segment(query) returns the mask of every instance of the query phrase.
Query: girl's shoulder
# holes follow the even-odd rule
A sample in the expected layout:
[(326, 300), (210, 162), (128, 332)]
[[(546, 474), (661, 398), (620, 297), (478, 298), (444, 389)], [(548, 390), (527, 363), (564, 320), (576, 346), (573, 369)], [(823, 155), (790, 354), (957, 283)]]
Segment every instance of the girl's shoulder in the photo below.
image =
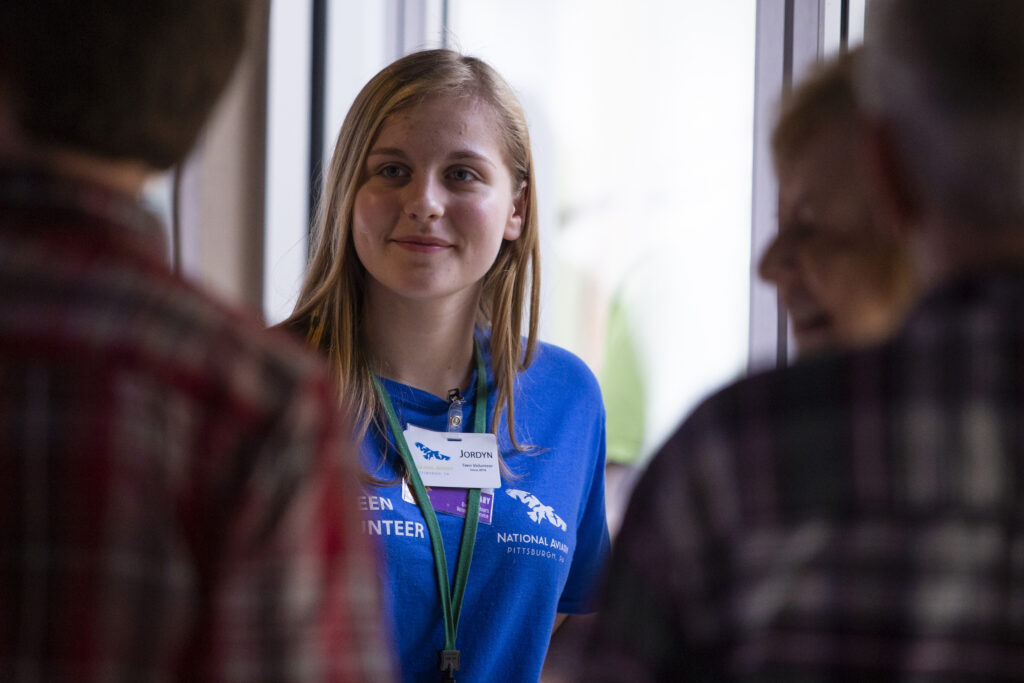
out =
[(597, 379), (589, 366), (580, 358), (570, 351), (554, 344), (538, 341), (531, 364), (520, 375), (520, 383), (533, 387), (542, 387), (547, 391), (572, 393), (578, 404), (593, 402), (596, 408), (603, 405)]
[(577, 373), (593, 378), (594, 374), (589, 367), (579, 356), (564, 348), (551, 343), (537, 340), (532, 365), (540, 366), (546, 369), (557, 368), (563, 371)]

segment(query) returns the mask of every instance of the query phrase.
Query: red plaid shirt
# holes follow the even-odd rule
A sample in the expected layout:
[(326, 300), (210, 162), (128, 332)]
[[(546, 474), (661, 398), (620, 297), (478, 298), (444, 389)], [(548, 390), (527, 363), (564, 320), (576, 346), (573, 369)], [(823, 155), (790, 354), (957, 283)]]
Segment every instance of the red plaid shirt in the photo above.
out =
[(372, 681), (392, 678), (389, 637), (383, 627), (373, 554), (358, 530), (358, 517), (342, 503), (356, 498), (351, 457), (340, 438), (333, 390), (317, 360), (289, 340), (263, 330), (253, 319), (225, 309), (173, 275), (163, 262), (161, 228), (134, 201), (93, 187), (10, 170), (0, 172), (0, 681)]

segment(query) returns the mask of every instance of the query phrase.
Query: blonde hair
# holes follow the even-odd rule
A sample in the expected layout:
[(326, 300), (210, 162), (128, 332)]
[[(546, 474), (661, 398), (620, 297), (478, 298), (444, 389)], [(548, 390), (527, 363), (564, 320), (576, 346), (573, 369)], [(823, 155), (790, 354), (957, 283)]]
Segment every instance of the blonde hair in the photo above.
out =
[[(440, 48), (413, 53), (394, 62), (375, 75), (357, 95), (340, 130), (317, 213), (308, 268), (295, 309), (283, 325), (304, 332), (311, 344), (325, 353), (335, 373), (342, 399), (355, 410), (360, 438), (373, 420), (383, 432), (382, 408), (372, 385), (372, 371), (362, 335), (367, 273), (356, 255), (351, 235), (354, 200), (362, 184), (366, 158), (385, 120), (396, 112), (436, 97), (462, 97), (488, 103), (498, 119), (504, 145), (504, 157), (512, 176), (514, 193), (522, 187), (522, 231), (517, 240), (503, 242), (495, 261), (483, 279), (478, 325), (490, 328), (491, 363), (497, 397), (490, 428), (496, 434), (504, 408), (511, 443), (516, 450), (526, 450), (517, 442), (514, 430), (514, 381), (517, 374), (530, 365), (536, 342), (539, 294), (539, 244), (532, 155), (524, 112), (510, 86), (486, 62)], [(524, 347), (520, 329), (526, 313), (528, 328)]]
[(820, 64), (784, 98), (772, 135), (771, 142), (776, 167), (800, 155), (808, 144), (824, 130), (842, 122), (858, 123), (864, 120), (855, 92), (854, 75), (861, 59), (859, 47)]

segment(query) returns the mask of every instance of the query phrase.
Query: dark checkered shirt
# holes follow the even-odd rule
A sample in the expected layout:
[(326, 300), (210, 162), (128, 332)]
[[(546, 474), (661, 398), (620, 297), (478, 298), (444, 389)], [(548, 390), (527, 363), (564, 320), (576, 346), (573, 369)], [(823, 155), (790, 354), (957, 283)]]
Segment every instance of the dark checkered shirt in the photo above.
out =
[(860, 353), (815, 360), (738, 382), (705, 402), (666, 443), (638, 485), (618, 538), (598, 625), (589, 644), (585, 681), (1024, 681), (1024, 271), (1008, 270), (951, 284), (924, 300), (892, 343)]

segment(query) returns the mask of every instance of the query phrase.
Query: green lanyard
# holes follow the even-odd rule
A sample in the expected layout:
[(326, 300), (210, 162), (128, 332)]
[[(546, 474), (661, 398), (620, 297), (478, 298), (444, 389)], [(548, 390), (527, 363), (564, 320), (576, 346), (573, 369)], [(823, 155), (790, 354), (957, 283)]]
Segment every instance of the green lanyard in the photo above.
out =
[[(391, 401), (375, 375), (373, 379), (375, 389), (384, 408), (388, 424), (407, 470), (414, 494), (428, 527), (434, 560), (444, 623), (445, 637), (444, 650), (439, 651), (439, 666), (445, 681), (454, 681), (453, 671), (459, 669), (459, 651), (455, 648), (459, 619), (475, 543), (479, 516), (481, 488), (469, 489), (467, 508), (453, 586), (450, 591), (445, 553), (441, 533), (436, 515), (412, 457)], [(483, 357), (478, 343), (474, 337), (474, 347), (477, 369), (477, 382), (474, 412), (474, 432), (481, 433), (485, 432), (487, 393), (487, 380)]]

